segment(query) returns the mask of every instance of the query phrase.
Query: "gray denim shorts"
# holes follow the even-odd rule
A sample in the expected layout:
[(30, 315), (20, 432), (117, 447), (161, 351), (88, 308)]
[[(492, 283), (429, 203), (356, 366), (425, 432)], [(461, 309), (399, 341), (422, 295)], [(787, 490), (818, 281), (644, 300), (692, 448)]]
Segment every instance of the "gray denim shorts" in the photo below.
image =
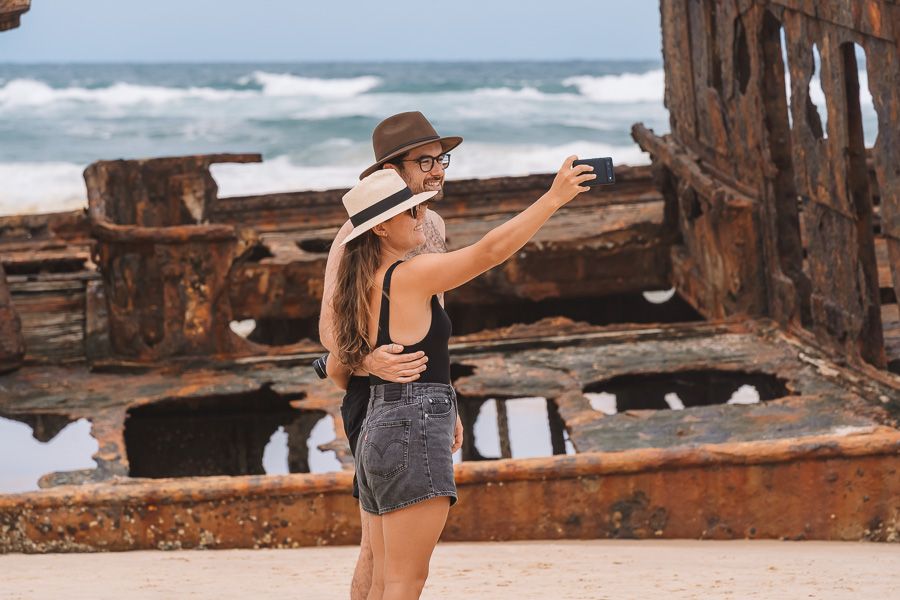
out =
[(369, 406), (356, 447), (356, 472), (362, 508), (368, 512), (380, 515), (428, 499), (440, 496), (450, 497), (451, 506), (457, 501), (451, 450), (453, 442), (457, 412), (456, 394), (451, 385), (413, 382), (406, 384), (391, 383), (371, 386)]

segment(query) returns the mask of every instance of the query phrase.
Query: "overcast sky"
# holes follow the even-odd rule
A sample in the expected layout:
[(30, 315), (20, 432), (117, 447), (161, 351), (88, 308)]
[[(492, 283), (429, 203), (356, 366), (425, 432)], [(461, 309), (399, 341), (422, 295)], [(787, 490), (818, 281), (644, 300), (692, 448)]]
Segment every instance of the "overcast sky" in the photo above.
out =
[(455, 60), (661, 59), (658, 0), (565, 0), (393, 0), (382, 2), (367, 0), (321, 1), (285, 0), (32, 0), (32, 10), (23, 16), (21, 28), (0, 34), (0, 62), (248, 62), (281, 61)]

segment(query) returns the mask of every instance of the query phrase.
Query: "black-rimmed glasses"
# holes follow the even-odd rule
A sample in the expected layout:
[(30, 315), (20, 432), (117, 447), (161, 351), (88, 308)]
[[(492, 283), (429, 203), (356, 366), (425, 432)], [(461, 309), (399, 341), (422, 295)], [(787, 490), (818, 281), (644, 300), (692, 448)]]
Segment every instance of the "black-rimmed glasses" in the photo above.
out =
[(448, 169), (450, 162), (450, 153), (444, 153), (435, 157), (431, 156), (424, 156), (414, 159), (405, 159), (401, 162), (417, 162), (423, 172), (430, 172), (434, 167), (435, 162), (439, 163), (443, 169)]

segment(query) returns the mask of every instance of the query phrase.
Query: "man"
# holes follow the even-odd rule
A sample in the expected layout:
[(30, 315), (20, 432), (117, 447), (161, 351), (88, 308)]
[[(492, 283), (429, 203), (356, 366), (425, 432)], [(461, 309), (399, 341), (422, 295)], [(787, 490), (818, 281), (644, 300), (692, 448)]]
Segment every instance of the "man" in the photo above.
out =
[[(438, 191), (431, 201), (443, 198), (444, 169), (449, 166), (449, 152), (463, 141), (461, 137), (440, 137), (421, 112), (406, 112), (389, 117), (376, 126), (372, 138), (376, 162), (360, 175), (361, 179), (379, 169), (386, 168), (396, 169), (414, 194), (429, 191)], [(368, 374), (371, 373), (385, 380), (403, 383), (415, 381), (426, 367), (427, 358), (423, 352), (403, 354), (403, 347), (397, 343), (376, 348), (363, 362), (364, 370), (351, 375), (341, 409), (346, 434), (353, 452), (365, 416), (369, 398)], [(333, 312), (331, 302), (335, 281), (343, 250), (340, 244), (354, 227), (348, 220), (336, 235), (327, 259), (319, 326), (320, 339), (331, 354), (328, 369), (334, 368), (334, 341), (332, 331)], [(361, 547), (351, 586), (351, 600), (364, 599), (368, 594), (372, 579), (372, 553), (369, 536), (369, 514), (361, 509), (362, 536)], [(426, 243), (405, 258), (421, 253), (447, 252), (444, 220), (432, 210), (426, 210), (424, 225)], [(455, 450), (462, 444), (462, 425), (457, 417)], [(359, 498), (359, 492), (354, 478), (353, 496)]]

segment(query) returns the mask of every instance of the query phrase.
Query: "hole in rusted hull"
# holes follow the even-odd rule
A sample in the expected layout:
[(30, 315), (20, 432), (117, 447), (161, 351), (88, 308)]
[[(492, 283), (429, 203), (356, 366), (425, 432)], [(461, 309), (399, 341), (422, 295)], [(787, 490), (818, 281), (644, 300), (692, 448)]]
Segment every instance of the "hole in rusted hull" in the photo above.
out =
[(331, 248), (332, 240), (326, 239), (307, 239), (296, 242), (296, 245), (303, 251), (316, 254), (328, 254)]
[(639, 293), (595, 298), (573, 299), (550, 299), (538, 302), (523, 301), (499, 306), (485, 306), (475, 305), (455, 306), (449, 302), (447, 310), (453, 323), (453, 335), (462, 335), (488, 329), (508, 326), (514, 324), (529, 324), (550, 316), (561, 316), (595, 325), (606, 325), (618, 323), (667, 323), (699, 321), (704, 319), (677, 294), (673, 294), (669, 299), (663, 302), (653, 302)]
[(734, 71), (741, 94), (745, 94), (747, 89), (750, 77), (750, 55), (744, 26), (740, 16), (734, 20), (735, 31), (734, 36), (734, 50), (733, 54), (734, 66)]
[(292, 319), (256, 318), (254, 329), (246, 336), (248, 340), (259, 344), (276, 346), (294, 344), (306, 339), (318, 339), (317, 319)]
[(306, 444), (308, 454), (306, 459), (299, 458), (296, 454), (291, 452), (291, 437), (297, 437), (296, 427), (288, 426), (281, 426), (273, 433), (264, 449), (263, 456), (263, 466), (266, 474), (285, 474), (293, 472), (306, 472), (315, 473), (339, 471), (343, 468), (333, 452), (320, 450), (319, 446), (334, 441), (335, 437), (334, 420), (331, 416), (326, 414), (319, 419), (308, 433)]
[(4, 269), (8, 276), (21, 276), (57, 273), (77, 273), (86, 270), (86, 260), (82, 258), (62, 258), (58, 259), (40, 259), (32, 262), (24, 261), (13, 263), (4, 263)]
[(300, 399), (302, 395), (288, 396), (278, 394), (266, 387), (258, 391), (229, 395), (169, 400), (147, 406), (131, 408), (125, 424), (125, 439), (131, 477), (178, 477), (263, 474), (267, 472), (262, 460), (274, 434), (280, 432), (285, 436), (287, 472), (310, 472), (312, 466), (329, 463), (319, 459), (317, 445), (331, 440), (326, 439), (310, 444), (311, 433), (326, 416), (324, 412), (292, 409), (289, 401)]
[(229, 324), (230, 329), (236, 334), (246, 339), (256, 328), (256, 321), (253, 319), (245, 319), (243, 320), (239, 320), (231, 321)]
[(98, 443), (91, 435), (91, 422), (85, 419), (74, 421), (61, 415), (15, 415), (15, 420), (0, 417), (0, 472), (0, 494), (33, 491), (39, 490), (38, 480), (41, 476), (54, 472), (96, 468), (96, 463), (90, 458), (98, 450)]
[(766, 401), (782, 397), (789, 393), (783, 380), (765, 373), (724, 372), (720, 371), (685, 371), (687, 372), (626, 375), (589, 385), (584, 390), (595, 410), (609, 414), (631, 410), (677, 410), (690, 407), (723, 404), (749, 404)]
[[(828, 135), (828, 112), (827, 110), (828, 100), (823, 88), (821, 75), (822, 65), (821, 57), (817, 45), (813, 44), (813, 63), (812, 78), (808, 89), (807, 122), (814, 136), (820, 139), (827, 139)], [(821, 105), (822, 110), (818, 109)]]
[(261, 243), (260, 242), (247, 251), (246, 258), (247, 262), (259, 262), (264, 259), (273, 257), (272, 253), (267, 246)]
[(554, 402), (541, 397), (525, 398), (461, 398), (459, 400), (459, 411), (465, 434), (461, 457), (463, 461), (493, 460), (503, 458), (523, 458), (575, 453)]

